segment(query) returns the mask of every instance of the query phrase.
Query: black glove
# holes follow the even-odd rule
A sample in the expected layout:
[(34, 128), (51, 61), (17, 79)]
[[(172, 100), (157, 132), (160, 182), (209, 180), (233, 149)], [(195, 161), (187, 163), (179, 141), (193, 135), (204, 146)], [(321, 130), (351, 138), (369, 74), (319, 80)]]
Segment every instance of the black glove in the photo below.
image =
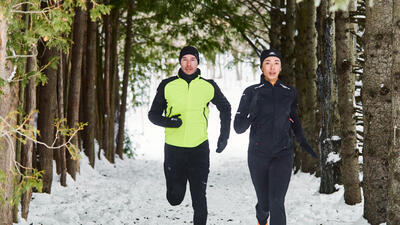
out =
[(220, 153), (224, 150), (227, 145), (227, 140), (229, 139), (220, 136), (218, 140), (216, 152), (219, 153)]
[(166, 123), (166, 127), (174, 128), (178, 128), (179, 127), (182, 125), (182, 120), (178, 117), (182, 115), (180, 114), (176, 114), (178, 115), (175, 115), (171, 117), (167, 118), (168, 119)]
[(300, 145), (305, 151), (309, 153), (312, 157), (317, 159), (318, 157), (318, 155), (316, 153), (309, 144), (305, 141), (306, 142), (301, 142)]
[(259, 105), (257, 104), (258, 98), (258, 91), (254, 91), (256, 92), (253, 94), (249, 108), (249, 115), (248, 117), (251, 122), (252, 122), (256, 119), (259, 109)]

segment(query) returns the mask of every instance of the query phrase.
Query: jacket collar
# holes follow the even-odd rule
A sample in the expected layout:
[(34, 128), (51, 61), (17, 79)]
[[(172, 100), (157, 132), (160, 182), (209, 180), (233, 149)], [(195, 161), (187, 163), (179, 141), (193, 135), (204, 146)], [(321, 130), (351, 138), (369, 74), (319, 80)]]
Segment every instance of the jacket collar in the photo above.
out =
[[(265, 80), (264, 75), (265, 74), (261, 74), (260, 77), (260, 84), (263, 84), (268, 87), (272, 87), (273, 86), (269, 81)], [(274, 86), (277, 87), (279, 84), (279, 87), (281, 83), (282, 85), (282, 81), (279, 79), (278, 79)]]

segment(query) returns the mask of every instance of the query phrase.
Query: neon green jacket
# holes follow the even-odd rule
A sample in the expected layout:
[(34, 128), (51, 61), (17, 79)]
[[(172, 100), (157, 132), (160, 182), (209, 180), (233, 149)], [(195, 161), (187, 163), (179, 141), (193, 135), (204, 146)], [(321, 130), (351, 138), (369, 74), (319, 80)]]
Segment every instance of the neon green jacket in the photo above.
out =
[[(189, 82), (177, 76), (165, 79), (161, 82), (159, 86), (151, 108), (149, 112), (149, 117), (150, 121), (157, 125), (165, 127), (165, 142), (170, 145), (189, 148), (196, 147), (208, 139), (208, 135), (207, 131), (208, 123), (209, 110), (208, 106), (210, 102), (214, 103), (220, 112), (221, 124), (221, 133), (225, 138), (229, 137), (231, 110), (230, 104), (220, 90), (216, 83), (212, 80), (205, 80), (199, 75)], [(180, 114), (179, 118), (182, 120), (182, 125), (177, 128), (172, 128), (167, 126), (167, 122), (170, 117)], [(164, 111), (165, 116), (161, 116)]]

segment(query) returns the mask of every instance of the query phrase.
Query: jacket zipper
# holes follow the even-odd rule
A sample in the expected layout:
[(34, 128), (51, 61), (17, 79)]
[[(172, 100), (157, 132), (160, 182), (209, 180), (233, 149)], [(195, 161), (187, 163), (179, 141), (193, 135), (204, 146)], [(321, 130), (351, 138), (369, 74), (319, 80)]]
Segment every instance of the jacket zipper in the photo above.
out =
[(206, 128), (208, 128), (208, 120), (205, 114), (205, 112), (206, 108), (204, 106), (203, 111), (203, 115), (206, 121)]
[(170, 113), (166, 116), (169, 117), (170, 117), (172, 112), (172, 108), (173, 108), (171, 105), (169, 112)]

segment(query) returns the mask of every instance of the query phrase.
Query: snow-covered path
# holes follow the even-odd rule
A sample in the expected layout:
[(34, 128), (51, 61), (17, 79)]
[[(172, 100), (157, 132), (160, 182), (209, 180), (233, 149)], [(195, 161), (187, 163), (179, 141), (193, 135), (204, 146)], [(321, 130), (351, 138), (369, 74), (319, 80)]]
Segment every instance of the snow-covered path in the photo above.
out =
[[(20, 224), (41, 224), (45, 225), (66, 224), (112, 224), (169, 225), (190, 224), (192, 215), (190, 196), (188, 191), (183, 203), (179, 206), (171, 207), (165, 197), (165, 183), (162, 164), (163, 150), (163, 136), (162, 129), (150, 125), (145, 122), (144, 129), (146, 135), (134, 135), (139, 144), (137, 148), (137, 159), (117, 160), (115, 165), (110, 164), (105, 160), (96, 161), (96, 170), (89, 168), (87, 158), (83, 158), (81, 164), (81, 173), (74, 182), (69, 179), (68, 188), (60, 187), (56, 175), (51, 195), (45, 194), (34, 194), (28, 221), (21, 220)], [(215, 153), (215, 139), (218, 129), (210, 129), (211, 165), (207, 192), (209, 211), (209, 225), (240, 224), (251, 225), (256, 223), (254, 216), (255, 195), (247, 167), (246, 154), (247, 134), (240, 135), (232, 134), (229, 145), (223, 153), (219, 154)], [(362, 204), (354, 206), (348, 206), (344, 204), (342, 186), (337, 193), (330, 195), (318, 195), (319, 179), (307, 174), (295, 174), (292, 178), (286, 200), (286, 205), (288, 225), (347, 225), (364, 225), (368, 224), (362, 217)], [(210, 124), (216, 124), (217, 116), (213, 115)]]
[[(74, 183), (68, 176), (68, 187), (60, 187), (57, 176), (55, 176), (51, 195), (34, 193), (28, 221), (21, 219), (19, 224), (48, 225), (73, 225), (77, 224), (90, 225), (112, 225), (127, 224), (150, 225), (175, 225), (192, 224), (192, 210), (189, 190), (187, 191), (185, 199), (181, 205), (173, 207), (169, 205), (165, 197), (165, 183), (163, 171), (163, 146), (164, 140), (163, 129), (152, 125), (147, 119), (147, 108), (142, 108), (128, 116), (127, 126), (133, 134), (132, 139), (135, 145), (137, 155), (135, 159), (116, 160), (116, 165), (109, 164), (105, 159), (96, 161), (95, 170), (88, 166), (88, 160), (84, 156), (81, 162), (81, 172)], [(216, 142), (219, 132), (219, 123), (217, 109), (211, 105), (209, 128), (209, 136), (211, 155), (211, 165), (207, 193), (209, 217), (208, 225), (256, 225), (254, 206), (257, 202), (247, 166), (246, 153), (248, 138), (248, 134), (236, 135), (233, 130), (226, 150), (220, 154), (215, 153)], [(292, 176), (286, 200), (287, 225), (367, 225), (366, 219), (362, 219), (363, 205), (348, 206), (343, 202), (343, 187), (339, 185), (339, 191), (330, 195), (322, 195), (318, 193), (319, 179), (307, 174), (297, 174)], [(232, 89), (231, 93), (227, 94), (235, 112), (239, 99), (242, 90)]]

